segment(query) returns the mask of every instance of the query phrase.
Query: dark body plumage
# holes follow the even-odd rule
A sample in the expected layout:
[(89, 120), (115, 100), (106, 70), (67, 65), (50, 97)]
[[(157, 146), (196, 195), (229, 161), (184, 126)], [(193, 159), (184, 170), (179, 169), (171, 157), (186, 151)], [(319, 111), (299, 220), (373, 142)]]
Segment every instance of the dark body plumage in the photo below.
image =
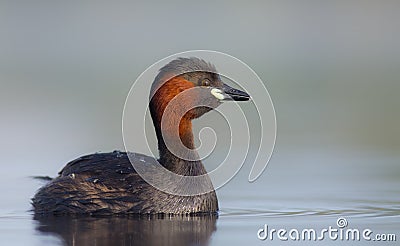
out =
[[(60, 171), (59, 176), (39, 190), (33, 199), (34, 208), (36, 213), (69, 214), (114, 214), (119, 213), (126, 214), (130, 213), (135, 214), (152, 214), (156, 213), (175, 214), (214, 213), (218, 210), (218, 204), (216, 195), (214, 191), (209, 193), (195, 196), (178, 196), (165, 193), (158, 190), (153, 187), (146, 182), (137, 174), (129, 160), (127, 153), (123, 152), (115, 151), (111, 153), (98, 153), (81, 157), (69, 163)], [(144, 155), (131, 153), (130, 159), (134, 161), (146, 162), (146, 164), (151, 165), (155, 164), (155, 159)]]

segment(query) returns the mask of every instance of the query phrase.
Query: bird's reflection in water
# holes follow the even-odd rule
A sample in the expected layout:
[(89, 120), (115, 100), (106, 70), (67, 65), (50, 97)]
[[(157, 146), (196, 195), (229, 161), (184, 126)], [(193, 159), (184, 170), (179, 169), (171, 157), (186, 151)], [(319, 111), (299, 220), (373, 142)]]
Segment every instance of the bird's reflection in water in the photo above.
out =
[(208, 245), (211, 236), (216, 229), (216, 215), (208, 215), (206, 216), (185, 216), (169, 217), (165, 216), (147, 217), (69, 217), (65, 216), (57, 217), (52, 216), (48, 217), (42, 217), (36, 216), (34, 219), (39, 222), (36, 228), (36, 230), (45, 235), (55, 235), (63, 241), (65, 245), (151, 245)]

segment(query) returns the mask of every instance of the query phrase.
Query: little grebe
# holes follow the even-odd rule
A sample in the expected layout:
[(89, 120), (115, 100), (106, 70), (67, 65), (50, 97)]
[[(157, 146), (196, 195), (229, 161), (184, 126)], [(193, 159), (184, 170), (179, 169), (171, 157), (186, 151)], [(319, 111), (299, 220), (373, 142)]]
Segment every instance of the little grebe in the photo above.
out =
[[(178, 140), (171, 137), (171, 141), (179, 141), (176, 146), (184, 145), (185, 148), (193, 150), (196, 154), (191, 121), (216, 107), (226, 100), (245, 101), (251, 99), (247, 93), (230, 87), (223, 83), (214, 66), (199, 58), (177, 58), (161, 68), (152, 85), (149, 108), (157, 136), (160, 156), (159, 160), (140, 154), (115, 151), (110, 153), (97, 153), (81, 157), (70, 162), (59, 172), (59, 176), (40, 188), (32, 200), (35, 214), (89, 214), (93, 215), (114, 214), (187, 214), (216, 213), (218, 209), (218, 201), (214, 189), (201, 160), (192, 160), (178, 156), (168, 148), (164, 138), (168, 135), (167, 129), (177, 127), (179, 136)], [(206, 175), (208, 181), (206, 185), (211, 186), (210, 192), (191, 196), (184, 196), (167, 193), (155, 188), (142, 179), (132, 166), (131, 162), (139, 161), (144, 162), (148, 165), (153, 165), (157, 162), (172, 172), (185, 176), (191, 176)], [(169, 103), (175, 107), (186, 107), (190, 105), (201, 105), (197, 107), (193, 107), (177, 120), (173, 118), (176, 114), (163, 114)], [(177, 97), (177, 95), (191, 88), (202, 88), (187, 96)], [(170, 117), (166, 122), (179, 125), (162, 127), (162, 116)], [(177, 104), (170, 102), (174, 99), (178, 100)], [(175, 189), (182, 188), (176, 185)]]

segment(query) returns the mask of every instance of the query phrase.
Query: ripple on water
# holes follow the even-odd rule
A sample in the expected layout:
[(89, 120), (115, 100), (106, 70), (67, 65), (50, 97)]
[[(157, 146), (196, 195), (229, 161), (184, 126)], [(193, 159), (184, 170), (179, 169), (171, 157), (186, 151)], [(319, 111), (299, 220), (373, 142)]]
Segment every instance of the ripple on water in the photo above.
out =
[(385, 217), (400, 216), (400, 205), (394, 206), (362, 206), (354, 208), (348, 209), (303, 209), (281, 210), (273, 210), (251, 209), (247, 209), (225, 208), (220, 211), (220, 217), (267, 217), (271, 218), (287, 216), (308, 216), (312, 215), (317, 216), (354, 216), (363, 218), (372, 217)]

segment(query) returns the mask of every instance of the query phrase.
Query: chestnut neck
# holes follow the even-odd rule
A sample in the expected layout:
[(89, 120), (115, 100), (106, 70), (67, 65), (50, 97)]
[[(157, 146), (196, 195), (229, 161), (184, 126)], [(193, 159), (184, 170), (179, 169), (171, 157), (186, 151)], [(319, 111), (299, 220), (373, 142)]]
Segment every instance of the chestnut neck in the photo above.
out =
[[(184, 89), (181, 81), (175, 81), (173, 80), (163, 85), (153, 96), (150, 101), (150, 110), (158, 141), (158, 147), (160, 156), (159, 161), (165, 168), (177, 174), (187, 176), (193, 176), (202, 175), (207, 173), (201, 161), (195, 147), (194, 141), (194, 137), (192, 129), (192, 123), (193, 115), (188, 114), (181, 118), (180, 118), (178, 114), (164, 114), (165, 109), (172, 98)], [(176, 129), (177, 124), (179, 127), (179, 138), (171, 136), (177, 132), (169, 129)], [(168, 139), (168, 146), (172, 146), (175, 148), (172, 153), (163, 139)], [(167, 127), (161, 127), (162, 123), (160, 121), (167, 122)], [(172, 83), (179, 82), (180, 87)], [(182, 156), (189, 157), (187, 158), (182, 158)], [(174, 91), (176, 89), (179, 91)]]
[[(164, 141), (164, 137), (169, 133), (161, 131), (160, 124), (155, 122), (154, 124), (158, 141), (158, 147), (160, 156), (159, 161), (164, 167), (173, 172), (180, 175), (189, 176), (194, 176), (206, 174), (206, 171), (202, 163), (199, 159), (197, 151), (195, 149), (193, 132), (192, 131), (192, 124), (190, 120), (183, 119), (180, 124), (180, 142), (171, 142), (167, 145), (182, 146), (182, 148), (178, 148), (174, 150), (175, 154), (170, 151)], [(197, 160), (186, 160), (189, 158), (183, 158), (178, 156), (184, 156)], [(188, 149), (192, 150), (192, 154), (188, 155), (187, 153)]]

